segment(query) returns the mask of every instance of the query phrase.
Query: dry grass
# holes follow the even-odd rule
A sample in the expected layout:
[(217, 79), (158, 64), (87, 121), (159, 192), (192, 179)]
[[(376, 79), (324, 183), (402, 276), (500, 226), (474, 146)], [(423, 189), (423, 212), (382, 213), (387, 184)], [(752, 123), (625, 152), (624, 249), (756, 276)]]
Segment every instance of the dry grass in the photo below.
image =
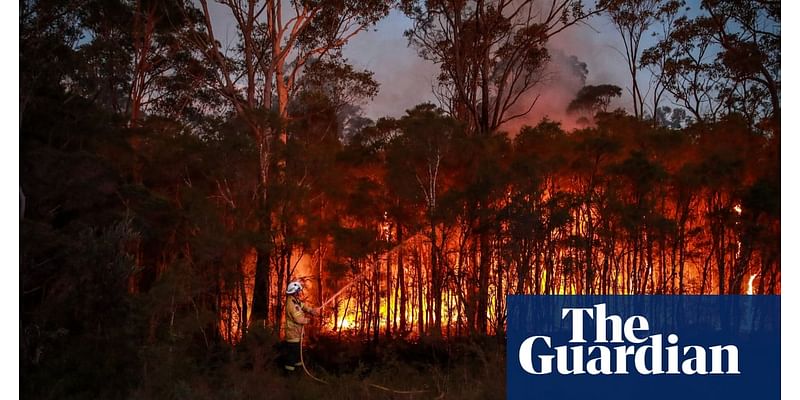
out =
[[(132, 399), (168, 398), (173, 399), (295, 399), (299, 400), (322, 399), (340, 400), (359, 399), (505, 399), (505, 348), (493, 338), (487, 339), (429, 340), (413, 343), (401, 341), (384, 341), (377, 344), (331, 338), (317, 338), (307, 345), (304, 355), (309, 369), (314, 375), (329, 383), (325, 384), (314, 381), (301, 370), (289, 375), (280, 370), (277, 344), (271, 339), (256, 337), (234, 349), (230, 349), (226, 359), (208, 364), (181, 378), (162, 382), (152, 382), (135, 389)], [(380, 389), (375, 385), (400, 391), (425, 390), (421, 393), (398, 393)]]

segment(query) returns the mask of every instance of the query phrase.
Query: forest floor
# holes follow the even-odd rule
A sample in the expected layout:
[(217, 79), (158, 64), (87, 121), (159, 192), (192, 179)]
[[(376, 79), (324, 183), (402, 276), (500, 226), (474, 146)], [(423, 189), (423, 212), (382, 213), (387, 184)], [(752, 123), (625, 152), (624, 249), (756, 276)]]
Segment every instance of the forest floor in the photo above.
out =
[(505, 343), (493, 337), (447, 339), (429, 339), (413, 342), (380, 338), (377, 343), (336, 336), (316, 336), (311, 338), (304, 348), (304, 358), (309, 372), (326, 383), (317, 382), (301, 369), (287, 374), (280, 366), (280, 345), (251, 335), (248, 341), (233, 348), (223, 359), (211, 360), (191, 374), (183, 374), (180, 380), (172, 380), (157, 373), (158, 367), (152, 367), (153, 372), (130, 397), (136, 399), (164, 398), (179, 399), (462, 399), (505, 399)]

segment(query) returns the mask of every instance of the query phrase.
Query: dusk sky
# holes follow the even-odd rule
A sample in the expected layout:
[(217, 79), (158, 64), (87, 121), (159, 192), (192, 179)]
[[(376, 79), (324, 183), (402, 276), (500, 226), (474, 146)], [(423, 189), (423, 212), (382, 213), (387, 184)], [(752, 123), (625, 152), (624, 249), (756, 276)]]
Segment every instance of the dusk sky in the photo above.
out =
[[(363, 102), (364, 116), (375, 119), (385, 116), (397, 117), (403, 115), (405, 111), (422, 102), (437, 102), (431, 91), (439, 68), (418, 56), (416, 49), (409, 47), (403, 32), (412, 26), (411, 20), (398, 10), (394, 10), (371, 29), (355, 36), (345, 47), (344, 55), (355, 67), (373, 71), (375, 79), (381, 84), (378, 96), (372, 100)], [(562, 121), (567, 129), (573, 127), (572, 118), (565, 115), (566, 106), (582, 85), (566, 72), (563, 62), (572, 55), (588, 65), (587, 84), (614, 84), (623, 88), (623, 95), (611, 107), (624, 107), (629, 103), (628, 84), (629, 79), (623, 56), (619, 49), (622, 45), (621, 38), (606, 15), (587, 20), (588, 24), (574, 26), (553, 37), (549, 44), (552, 59), (549, 68), (551, 78), (548, 83), (532, 90), (530, 96), (541, 95), (532, 112), (525, 117), (511, 122), (506, 128), (513, 132), (525, 124), (536, 124), (545, 116)], [(235, 27), (229, 11), (223, 6), (215, 2), (209, 2), (217, 35), (223, 46), (231, 46), (235, 40)], [(647, 73), (643, 70), (640, 85), (647, 87)], [(649, 46), (652, 41), (648, 34), (644, 41), (644, 47)]]
[[(7, 344), (17, 361), (18, 398), (94, 400), (183, 398), (244, 400), (265, 397), (280, 399), (425, 398), (476, 400), (583, 397), (574, 389), (611, 400), (779, 399), (781, 393), (780, 311), (783, 289), (782, 230), (787, 207), (782, 202), (787, 146), (782, 109), (781, 43), (781, 7), (791, 1), (761, 0), (111, 0), (103, 1), (19, 0), (14, 47), (19, 59), (11, 109), (18, 126), (18, 226), (16, 284), (9, 289), (18, 321)], [(557, 321), (564, 309), (587, 306), (590, 318), (652, 321), (653, 331), (606, 335), (586, 328), (588, 346), (565, 341)], [(764, 300), (756, 306), (719, 307), (721, 298)], [(637, 361), (614, 369), (614, 350)], [(652, 374), (673, 374), (657, 389)]]
[[(374, 71), (376, 80), (381, 84), (379, 95), (371, 102), (364, 104), (365, 115), (373, 119), (383, 116), (401, 116), (405, 110), (425, 101), (436, 102), (431, 90), (438, 67), (419, 57), (415, 49), (408, 46), (408, 42), (402, 33), (413, 24), (404, 14), (395, 10), (386, 18), (379, 22), (373, 30), (360, 34), (349, 43), (344, 52), (347, 58), (356, 66)], [(553, 64), (557, 64), (560, 55), (567, 56), (574, 55), (588, 64), (589, 73), (586, 84), (612, 83), (624, 88), (629, 78), (625, 73), (624, 60), (614, 47), (622, 46), (617, 33), (606, 16), (590, 19), (591, 28), (587, 26), (576, 26), (561, 33), (552, 40), (550, 45), (553, 56)], [(547, 114), (552, 118), (562, 118), (567, 104), (580, 87), (563, 81), (568, 78), (559, 73), (558, 65), (551, 65), (556, 74), (549, 85), (541, 88), (542, 95), (530, 115), (522, 122), (534, 124)]]

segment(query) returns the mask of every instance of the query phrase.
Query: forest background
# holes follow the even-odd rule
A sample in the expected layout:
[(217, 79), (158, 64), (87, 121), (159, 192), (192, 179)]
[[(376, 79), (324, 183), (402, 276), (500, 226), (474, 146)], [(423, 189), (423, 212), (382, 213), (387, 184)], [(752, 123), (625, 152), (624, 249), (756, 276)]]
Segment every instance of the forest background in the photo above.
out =
[[(780, 223), (780, 2), (766, 1), (552, 1), (297, 1), (158, 1), (24, 0), (19, 3), (20, 257), (20, 361), (22, 394), (35, 398), (248, 398), (269, 393), (278, 397), (386, 397), (360, 381), (417, 387), (453, 398), (503, 397), (505, 294), (781, 294)], [(362, 112), (384, 87), (401, 87), (408, 77), (378, 84), (373, 73), (347, 62), (346, 45), (394, 12), (410, 20), (404, 42), (436, 70), (428, 102), (372, 119)], [(310, 331), (309, 365), (340, 383), (327, 387), (304, 383), (302, 391), (274, 369), (287, 282), (303, 280), (310, 303), (332, 302)], [(551, 50), (551, 42), (597, 20), (613, 28), (624, 83), (595, 82), (581, 56)], [(220, 33), (220, 18), (233, 22), (231, 35)]]

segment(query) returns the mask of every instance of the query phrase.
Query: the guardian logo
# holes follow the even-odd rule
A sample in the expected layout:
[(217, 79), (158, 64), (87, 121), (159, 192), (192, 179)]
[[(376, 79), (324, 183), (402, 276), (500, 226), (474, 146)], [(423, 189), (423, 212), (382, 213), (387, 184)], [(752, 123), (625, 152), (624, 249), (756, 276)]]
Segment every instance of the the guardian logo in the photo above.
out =
[[(571, 337), (566, 344), (557, 345), (550, 336), (529, 336), (519, 346), (519, 364), (526, 373), (536, 375), (546, 375), (555, 373), (565, 375), (625, 375), (632, 372), (644, 375), (666, 374), (675, 375), (739, 375), (739, 348), (733, 344), (711, 346), (681, 345), (677, 333), (649, 335), (649, 323), (646, 317), (639, 315), (630, 316), (624, 320), (620, 315), (608, 315), (605, 302), (589, 308), (567, 307), (561, 309), (561, 319), (571, 319)], [(584, 315), (593, 320), (595, 327), (593, 336), (584, 331)]]

